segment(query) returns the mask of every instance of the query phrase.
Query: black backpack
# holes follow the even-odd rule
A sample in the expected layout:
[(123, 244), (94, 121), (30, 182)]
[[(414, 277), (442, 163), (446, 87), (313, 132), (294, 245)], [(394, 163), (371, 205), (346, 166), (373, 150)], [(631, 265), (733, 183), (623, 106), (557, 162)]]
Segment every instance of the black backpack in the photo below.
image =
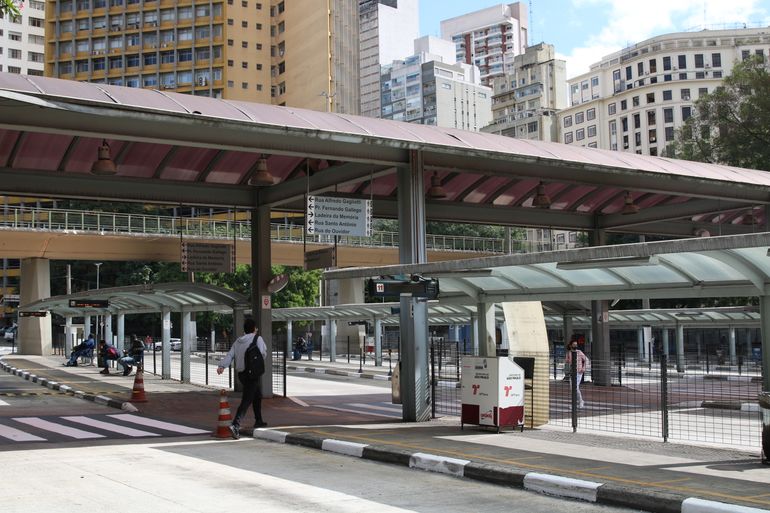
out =
[(246, 380), (253, 381), (257, 381), (265, 373), (265, 364), (263, 356), (257, 345), (256, 335), (252, 342), (248, 347), (245, 353), (245, 368), (243, 372), (243, 375)]

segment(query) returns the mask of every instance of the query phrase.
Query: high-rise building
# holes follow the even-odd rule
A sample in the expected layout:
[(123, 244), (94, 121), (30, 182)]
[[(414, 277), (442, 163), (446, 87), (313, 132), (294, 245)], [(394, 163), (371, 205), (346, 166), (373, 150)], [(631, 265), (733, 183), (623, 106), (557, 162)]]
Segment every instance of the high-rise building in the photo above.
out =
[(526, 8), (521, 2), (501, 4), (446, 20), (441, 22), (441, 37), (456, 44), (456, 61), (479, 66), (483, 85), (490, 85), (495, 77), (502, 75), (513, 66), (513, 57), (522, 53), (527, 46), (528, 30), (528, 18)]
[(481, 85), (478, 69), (474, 66), (462, 63), (454, 63), (454, 45), (450, 42), (430, 36), (425, 36), (414, 41), (414, 55), (381, 68), (381, 118), (476, 131), (491, 122), (491, 88)]
[(493, 122), (481, 131), (518, 138), (548, 141), (558, 141), (558, 123), (557, 112), (566, 107), (566, 61), (556, 58), (553, 45), (542, 43), (527, 48), (523, 54), (513, 57), (513, 66), (506, 74), (493, 80), (493, 100), (492, 104)]
[(353, 113), (358, 112), (358, 10), (347, 0), (297, 0), (290, 2), (283, 0), (215, 0), (203, 3), (190, 0), (169, 1), (109, 0), (61, 0), (46, 2), (45, 30), (46, 44), (45, 75), (54, 77), (127, 86), (173, 90), (177, 92), (322, 110), (327, 109)]
[(44, 67), (44, 40), (45, 1), (31, 0), (24, 4), (19, 16), (12, 16), (7, 13), (0, 15), (0, 35), (4, 35), (0, 40), (0, 71), (28, 75), (43, 75)]
[(765, 29), (706, 30), (661, 35), (630, 46), (612, 54), (591, 66), (590, 71), (568, 81), (570, 106), (559, 113), (560, 137), (563, 143), (658, 156), (675, 137), (675, 131), (691, 116), (694, 102), (704, 94), (712, 92), (732, 70), (733, 64), (752, 55), (766, 55), (770, 49), (770, 35)]
[(413, 52), (413, 41), (419, 37), (419, 17), (418, 0), (359, 0), (360, 28), (360, 75), (361, 115), (379, 118), (381, 109), (380, 102), (380, 69), (382, 64), (388, 64)]

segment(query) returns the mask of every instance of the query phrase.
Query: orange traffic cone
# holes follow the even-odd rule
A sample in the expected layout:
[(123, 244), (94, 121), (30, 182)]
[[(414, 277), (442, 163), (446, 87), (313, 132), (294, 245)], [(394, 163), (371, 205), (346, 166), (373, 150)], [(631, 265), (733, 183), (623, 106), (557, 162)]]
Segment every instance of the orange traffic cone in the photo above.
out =
[(131, 397), (130, 402), (147, 402), (147, 400), (144, 389), (143, 376), (143, 370), (140, 365), (137, 369)]
[(231, 438), (232, 434), (229, 427), (232, 422), (232, 418), (228, 401), (226, 390), (221, 390), (220, 395), (220, 401), (218, 422), (216, 431), (214, 432), (214, 436), (218, 438)]

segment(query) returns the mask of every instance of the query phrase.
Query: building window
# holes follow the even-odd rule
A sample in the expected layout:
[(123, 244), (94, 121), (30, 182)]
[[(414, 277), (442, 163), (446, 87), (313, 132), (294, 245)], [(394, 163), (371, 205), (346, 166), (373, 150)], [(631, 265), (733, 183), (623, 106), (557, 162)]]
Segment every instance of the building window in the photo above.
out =
[(248, 86), (248, 82), (242, 82), (242, 86), (241, 84), (242, 89), (246, 89), (250, 88)]
[(242, 24), (242, 28), (247, 28), (248, 26), (248, 21), (242, 21), (241, 26)]
[(687, 80), (687, 74), (686, 72), (684, 73), (679, 73), (678, 78), (679, 76), (679, 80)]
[(686, 89), (681, 89), (681, 99), (684, 101), (690, 101), (691, 98), (690, 93), (690, 89), (688, 88)]
[(258, 91), (262, 91), (263, 89), (263, 88), (262, 84), (257, 84), (256, 86), (256, 90)]
[(628, 130), (628, 118), (626, 117), (622, 117), (621, 120), (622, 131), (625, 132), (629, 131)]
[(227, 19), (227, 25), (232, 26), (234, 25), (234, 23), (233, 19)]
[(285, 32), (285, 24), (283, 21), (279, 23), (277, 29), (278, 27), (278, 32), (279, 34)]
[(669, 82), (673, 79), (671, 74), (668, 74), (664, 75), (664, 82)]
[(567, 144), (571, 144), (573, 141), (573, 133), (571, 132), (569, 132), (564, 134), (564, 143)]
[(242, 68), (244, 69), (248, 69), (248, 62), (246, 61), (242, 61)]
[(652, 73), (656, 73), (657, 71), (657, 66), (656, 59), (650, 59), (649, 62), (649, 72)]
[(616, 103), (613, 102), (613, 103), (608, 104), (608, 115), (612, 115), (616, 114)]
[(650, 129), (648, 132), (648, 140), (650, 144), (655, 144), (657, 141), (657, 133), (655, 129)]
[(642, 62), (638, 62), (637, 65), (637, 72), (638, 76), (640, 76), (644, 75), (644, 63)]
[(229, 67), (233, 67), (234, 63), (235, 62), (231, 59), (230, 58), (227, 62), (227, 64)]
[(664, 116), (664, 123), (672, 123), (674, 122), (673, 109), (671, 108), (667, 108), (663, 110)]
[(641, 146), (641, 134), (640, 132), (636, 132), (635, 135), (635, 146), (637, 147)]
[(647, 124), (648, 126), (652, 126), (656, 125), (656, 111), (654, 110), (648, 110), (647, 113)]
[(227, 40), (227, 45), (229, 46), (233, 46), (234, 44), (234, 40), (230, 39)]
[(678, 65), (679, 69), (686, 69), (686, 55), (679, 55), (678, 58)]
[(576, 133), (575, 137), (577, 141), (583, 140), (585, 137), (585, 130), (582, 128), (581, 128), (577, 130)]
[(695, 78), (698, 79), (705, 79), (705, 77), (706, 73), (701, 71), (695, 73)]
[(674, 127), (665, 127), (665, 139), (668, 143), (669, 142), (674, 140)]
[(30, 17), (28, 22), (30, 26), (35, 27), (43, 27), (44, 23), (43, 19), (34, 17)]
[(695, 54), (694, 59), (695, 68), (704, 68), (704, 58), (703, 54)]
[(667, 57), (663, 57), (663, 71), (667, 71), (671, 70), (671, 57), (669, 56), (665, 56)]
[(714, 71), (713, 74), (713, 78), (716, 79), (721, 79), (723, 76), (723, 72), (721, 71)]
[(248, 48), (248, 42), (246, 41), (242, 41), (242, 48)]
[(641, 118), (639, 113), (637, 113), (633, 115), (634, 124), (634, 128), (637, 129), (641, 128)]
[(248, 1), (246, 0), (242, 0), (241, 4), (244, 8), (248, 7)]
[(595, 119), (596, 115), (596, 113), (595, 108), (591, 108), (586, 110), (586, 118), (588, 121), (593, 120)]
[(627, 100), (621, 100), (620, 104), (621, 108), (621, 111), (623, 111), (627, 110)]
[(256, 23), (256, 30), (262, 30), (262, 24), (260, 23)]
[(14, 59), (21, 59), (22, 55), (22, 53), (20, 49), (15, 49), (11, 48), (10, 50), (9, 48), (8, 54), (9, 58)]
[(628, 135), (624, 135), (623, 138), (623, 147), (624, 149), (628, 149), (629, 147), (629, 137)]
[(704, 88), (699, 88), (698, 92), (699, 94), (699, 98), (701, 98), (706, 95), (708, 94), (708, 88), (702, 87)]
[(650, 146), (649, 151), (650, 156), (657, 156), (657, 147), (651, 147)]
[(575, 114), (575, 124), (580, 124), (584, 122), (584, 114), (583, 112), (579, 112)]
[(655, 95), (652, 91), (651, 93), (647, 93), (646, 98), (646, 100), (647, 104), (651, 104), (655, 103)]
[(257, 63), (259, 64), (256, 64), (256, 69), (258, 70), (262, 70), (262, 66), (263, 67), (261, 63)]
[(691, 107), (687, 106), (683, 107), (682, 108), (682, 120), (683, 122), (690, 118), (691, 116)]
[(627, 66), (625, 70), (626, 74), (626, 80), (628, 81), (632, 80), (633, 77), (632, 72), (632, 68), (631, 66)]
[(262, 50), (262, 45), (261, 43), (257, 43), (256, 46), (256, 50)]
[(528, 123), (527, 128), (528, 133), (537, 133), (538, 131), (538, 125), (537, 121), (532, 122)]
[(595, 137), (597, 132), (596, 127), (596, 125), (589, 125), (587, 129), (587, 134), (589, 138), (591, 137)]
[(664, 101), (668, 101), (672, 100), (672, 90), (664, 90), (662, 94), (663, 95), (663, 99)]
[(571, 127), (572, 125), (572, 117), (571, 115), (569, 116), (565, 116), (563, 122), (564, 127)]
[(228, 80), (227, 83), (227, 87), (231, 88), (234, 87), (234, 81), (230, 80)]
[(634, 96), (632, 99), (632, 103), (633, 107), (638, 107), (640, 104), (639, 96)]
[(722, 66), (721, 59), (721, 54), (719, 53), (713, 53), (712, 56), (712, 67), (716, 68)]

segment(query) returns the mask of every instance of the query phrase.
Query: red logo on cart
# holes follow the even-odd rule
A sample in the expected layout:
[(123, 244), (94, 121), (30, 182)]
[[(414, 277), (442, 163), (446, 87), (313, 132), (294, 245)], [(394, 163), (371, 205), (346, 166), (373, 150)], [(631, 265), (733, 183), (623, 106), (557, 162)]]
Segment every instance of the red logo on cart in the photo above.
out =
[(474, 384), (472, 385), (473, 391), (473, 395), (477, 395), (478, 390), (480, 389), (480, 385), (476, 384)]
[(505, 392), (505, 397), (509, 397), (511, 389), (514, 387), (510, 386), (505, 386), (503, 387)]

